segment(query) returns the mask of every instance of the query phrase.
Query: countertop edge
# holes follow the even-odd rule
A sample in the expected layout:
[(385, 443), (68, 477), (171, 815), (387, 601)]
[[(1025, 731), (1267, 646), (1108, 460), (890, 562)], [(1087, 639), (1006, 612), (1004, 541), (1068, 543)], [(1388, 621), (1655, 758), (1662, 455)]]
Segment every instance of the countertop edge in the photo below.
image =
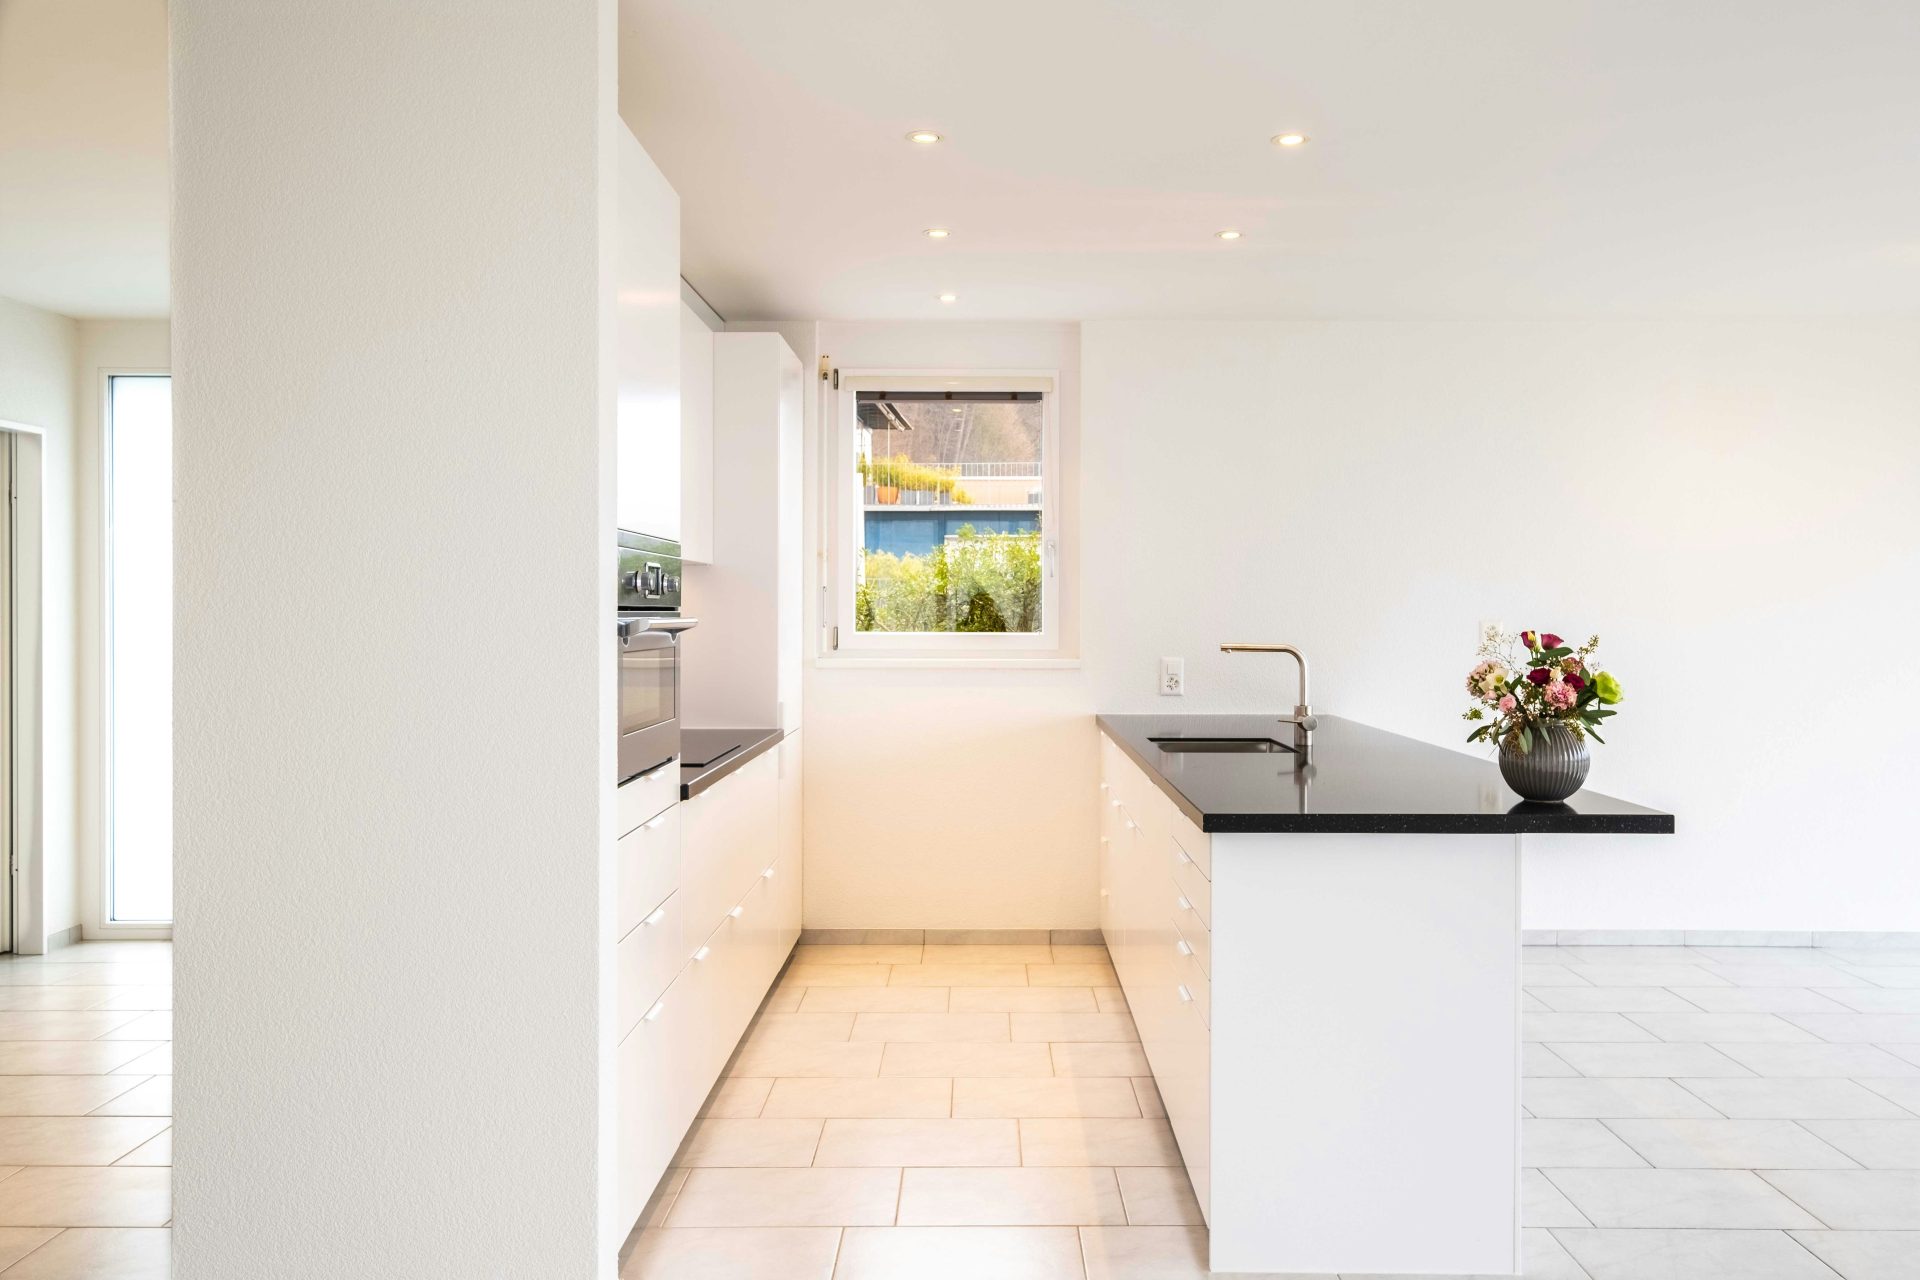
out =
[(1586, 815), (1545, 805), (1536, 810), (1495, 814), (1267, 814), (1207, 813), (1198, 808), (1179, 788), (1135, 748), (1128, 733), (1109, 722), (1107, 713), (1095, 713), (1097, 729), (1139, 767), (1188, 819), (1206, 834), (1437, 834), (1460, 835), (1591, 834), (1674, 834), (1675, 816), (1663, 813)]
[(739, 730), (750, 738), (739, 751), (714, 764), (705, 767), (681, 766), (680, 800), (689, 800), (701, 794), (718, 782), (773, 748), (786, 736), (786, 730), (775, 728)]

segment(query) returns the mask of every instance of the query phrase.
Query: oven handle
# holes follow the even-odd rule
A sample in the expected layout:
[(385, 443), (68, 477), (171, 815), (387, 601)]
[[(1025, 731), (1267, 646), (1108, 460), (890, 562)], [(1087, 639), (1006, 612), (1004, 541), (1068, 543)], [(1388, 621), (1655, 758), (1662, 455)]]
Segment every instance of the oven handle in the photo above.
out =
[[(672, 647), (678, 634), (699, 624), (693, 619), (654, 619), (636, 618), (619, 620), (617, 624), (617, 637), (623, 647), (650, 648)], [(642, 643), (643, 639), (652, 643)]]
[(645, 630), (675, 635), (697, 627), (699, 623), (698, 619), (686, 618), (663, 618), (646, 621)]

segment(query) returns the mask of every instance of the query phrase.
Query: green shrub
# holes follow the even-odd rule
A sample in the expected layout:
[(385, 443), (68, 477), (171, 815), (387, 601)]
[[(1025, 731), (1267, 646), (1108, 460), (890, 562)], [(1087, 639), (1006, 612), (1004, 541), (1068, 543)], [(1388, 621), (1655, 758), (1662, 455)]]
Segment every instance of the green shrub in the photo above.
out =
[(966, 524), (954, 537), (925, 555), (866, 552), (864, 579), (855, 595), (856, 627), (863, 632), (1038, 632), (1041, 620), (1041, 562), (1039, 533), (981, 533)]

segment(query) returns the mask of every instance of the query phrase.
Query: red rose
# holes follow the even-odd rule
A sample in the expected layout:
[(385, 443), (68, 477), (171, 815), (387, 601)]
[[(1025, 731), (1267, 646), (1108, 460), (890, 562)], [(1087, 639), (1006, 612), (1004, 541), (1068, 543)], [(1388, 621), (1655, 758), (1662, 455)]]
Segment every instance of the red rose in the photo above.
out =
[(1561, 637), (1550, 633), (1540, 636), (1540, 648), (1549, 649), (1560, 647), (1563, 642)]
[(1585, 685), (1585, 681), (1577, 674), (1568, 673), (1564, 677), (1564, 682), (1577, 691), (1584, 689)]
[(1531, 683), (1537, 685), (1544, 685), (1548, 683), (1551, 677), (1550, 669), (1542, 667), (1530, 670), (1527, 675), (1527, 680)]
[(1523, 630), (1520, 634), (1521, 641), (1530, 649), (1537, 649), (1541, 647), (1539, 643), (1540, 638), (1537, 632), (1529, 630)]

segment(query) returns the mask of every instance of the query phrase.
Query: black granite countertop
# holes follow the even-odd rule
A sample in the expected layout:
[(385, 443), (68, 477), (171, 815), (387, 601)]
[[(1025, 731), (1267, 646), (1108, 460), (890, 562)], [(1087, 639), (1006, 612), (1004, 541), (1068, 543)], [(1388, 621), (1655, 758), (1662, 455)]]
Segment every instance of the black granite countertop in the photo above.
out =
[(1097, 724), (1206, 833), (1425, 833), (1448, 834), (1595, 833), (1672, 834), (1674, 816), (1584, 789), (1558, 805), (1523, 801), (1505, 785), (1496, 763), (1337, 717), (1320, 715), (1304, 767), (1295, 754), (1166, 753), (1152, 742), (1153, 738), (1271, 738), (1290, 745), (1293, 727), (1271, 717), (1251, 715), (1100, 715)]
[(682, 729), (681, 734), (681, 799), (690, 799), (778, 744), (785, 735), (782, 729)]

